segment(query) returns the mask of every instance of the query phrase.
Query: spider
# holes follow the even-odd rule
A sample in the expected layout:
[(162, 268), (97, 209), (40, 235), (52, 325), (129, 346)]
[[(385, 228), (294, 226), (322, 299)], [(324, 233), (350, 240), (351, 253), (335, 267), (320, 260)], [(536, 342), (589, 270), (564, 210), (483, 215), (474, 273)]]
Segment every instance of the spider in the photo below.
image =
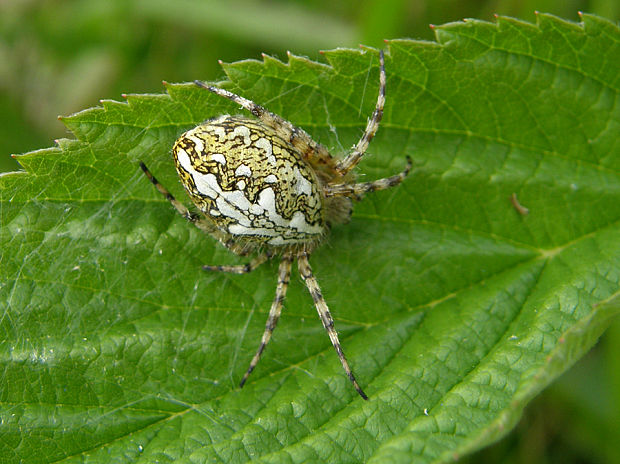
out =
[(375, 109), (361, 138), (346, 157), (337, 159), (301, 129), (253, 102), (226, 90), (195, 81), (196, 85), (238, 104), (256, 117), (223, 115), (206, 121), (181, 135), (172, 148), (175, 165), (182, 184), (201, 214), (192, 212), (165, 189), (141, 162), (141, 167), (147, 177), (181, 215), (197, 227), (217, 239), (232, 252), (242, 257), (255, 252), (255, 257), (245, 265), (204, 265), (203, 270), (240, 274), (249, 273), (266, 261), (276, 256), (280, 258), (277, 287), (260, 344), (240, 384), (241, 388), (256, 366), (278, 322), (289, 282), (293, 260), (297, 260), (299, 272), (314, 302), (317, 312), (344, 369), (355, 389), (363, 399), (369, 399), (358, 383), (343, 352), (331, 315), (309, 263), (309, 257), (325, 237), (332, 225), (348, 223), (352, 210), (352, 200), (360, 200), (364, 193), (387, 189), (401, 183), (411, 170), (411, 159), (407, 156), (407, 166), (398, 174), (372, 182), (356, 183), (353, 170), (363, 157), (380, 124), (385, 101), (386, 76), (383, 51), (380, 51), (379, 94)]

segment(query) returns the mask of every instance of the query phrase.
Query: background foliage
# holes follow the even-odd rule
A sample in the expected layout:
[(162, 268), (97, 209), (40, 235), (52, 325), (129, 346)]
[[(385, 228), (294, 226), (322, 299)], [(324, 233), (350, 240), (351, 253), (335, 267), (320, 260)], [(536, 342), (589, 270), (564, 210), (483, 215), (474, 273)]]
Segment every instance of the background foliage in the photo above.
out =
[[(65, 2), (3, 2), (0, 6), (0, 113), (3, 119), (0, 129), (0, 161), (6, 169), (16, 169), (16, 164), (6, 155), (49, 146), (49, 139), (65, 136), (66, 130), (54, 117), (97, 104), (99, 98), (117, 98), (121, 92), (160, 92), (162, 79), (172, 82), (192, 80), (198, 78), (214, 80), (223, 75), (216, 59), (227, 61), (259, 56), (261, 51), (284, 58), (287, 49), (317, 58), (317, 49), (360, 44), (379, 46), (383, 37), (411, 36), (432, 40), (433, 35), (426, 25), (471, 17), (490, 19), (492, 13), (507, 14), (534, 21), (533, 9), (541, 10), (576, 19), (577, 9), (618, 18), (618, 2), (449, 2), (342, 2), (338, 4), (318, 2), (255, 3), (182, 1), (171, 13), (168, 2), (148, 1), (90, 1)], [(620, 328), (616, 323), (594, 351), (531, 405), (516, 432), (471, 460), (546, 462), (553, 460), (565, 462), (620, 462), (620, 453), (617, 446), (620, 415)]]

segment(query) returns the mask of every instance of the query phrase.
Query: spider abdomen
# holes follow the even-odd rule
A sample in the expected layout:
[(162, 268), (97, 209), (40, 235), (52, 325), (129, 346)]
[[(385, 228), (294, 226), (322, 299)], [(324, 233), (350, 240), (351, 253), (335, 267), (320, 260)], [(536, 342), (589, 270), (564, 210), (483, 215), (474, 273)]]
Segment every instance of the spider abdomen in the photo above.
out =
[(278, 135), (276, 131), (255, 119), (239, 116), (224, 115), (208, 121), (185, 133), (175, 142), (173, 152), (176, 168), (184, 187), (195, 205), (210, 219), (219, 230), (240, 240), (259, 245), (285, 246), (317, 241), (325, 232), (325, 198), (317, 176), (293, 146)]

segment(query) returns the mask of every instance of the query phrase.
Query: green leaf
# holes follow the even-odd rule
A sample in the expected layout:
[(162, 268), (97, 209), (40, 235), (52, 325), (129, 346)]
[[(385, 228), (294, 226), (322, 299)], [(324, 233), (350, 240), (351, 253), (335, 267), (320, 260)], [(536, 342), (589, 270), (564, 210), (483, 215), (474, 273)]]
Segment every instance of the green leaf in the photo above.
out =
[[(169, 84), (165, 95), (129, 95), (126, 103), (111, 101), (63, 119), (76, 138), (17, 158), (26, 171), (0, 176), (0, 291), (1, 311), (0, 462), (270, 462), (447, 462), (496, 440), (514, 425), (528, 401), (586, 352), (618, 311), (620, 272), (620, 32), (615, 24), (584, 14), (581, 25), (539, 14), (537, 26), (500, 16), (495, 25), (475, 20), (436, 27), (437, 43), (397, 40), (387, 43), (388, 98), (382, 125), (359, 171), (365, 181), (399, 172), (410, 155), (415, 167), (402, 186), (367, 196), (356, 208), (350, 224), (336, 228), (311, 260), (353, 368), (370, 401), (360, 399), (344, 375), (303, 284), (294, 276), (280, 324), (258, 367), (243, 390), (236, 388), (259, 342), (276, 284), (276, 261), (243, 276), (204, 273), (200, 265), (240, 262), (178, 215), (139, 171), (140, 159), (180, 199), (186, 198), (175, 174), (169, 150), (179, 134), (208, 117), (240, 109), (190, 84)], [(223, 65), (229, 80), (221, 84), (289, 119), (341, 156), (359, 137), (374, 106), (378, 84), (377, 52), (337, 50), (324, 53), (329, 66), (291, 55), (287, 65), (271, 58)], [(530, 213), (523, 216), (511, 202), (512, 194)]]

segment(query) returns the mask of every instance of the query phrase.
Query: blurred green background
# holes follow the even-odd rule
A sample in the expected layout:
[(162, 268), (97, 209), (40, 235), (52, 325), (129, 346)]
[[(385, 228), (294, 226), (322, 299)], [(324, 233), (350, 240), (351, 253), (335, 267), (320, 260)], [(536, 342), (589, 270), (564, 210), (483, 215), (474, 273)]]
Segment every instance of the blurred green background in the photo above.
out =
[[(616, 22), (620, 16), (620, 0), (413, 0), (292, 0), (231, 0), (227, 1), (207, 0), (74, 0), (68, 1), (38, 0), (0, 0), (0, 173), (20, 168), (10, 155), (47, 147), (57, 138), (70, 136), (56, 117), (98, 105), (100, 99), (121, 99), (121, 93), (158, 93), (164, 91), (160, 81), (216, 80), (224, 77), (217, 60), (228, 62), (250, 58), (261, 59), (261, 52), (286, 60), (286, 50), (320, 60), (319, 50), (340, 47), (356, 47), (360, 44), (382, 47), (384, 38), (408, 37), (433, 41), (433, 32), (428, 26), (472, 17), (492, 21), (494, 14), (508, 15), (535, 23), (535, 11), (551, 13), (578, 22), (578, 11), (598, 14)], [(524, 412), (524, 417), (514, 432), (497, 444), (465, 459), (469, 462), (542, 463), (620, 463), (620, 323), (616, 322), (591, 353), (534, 401)]]

